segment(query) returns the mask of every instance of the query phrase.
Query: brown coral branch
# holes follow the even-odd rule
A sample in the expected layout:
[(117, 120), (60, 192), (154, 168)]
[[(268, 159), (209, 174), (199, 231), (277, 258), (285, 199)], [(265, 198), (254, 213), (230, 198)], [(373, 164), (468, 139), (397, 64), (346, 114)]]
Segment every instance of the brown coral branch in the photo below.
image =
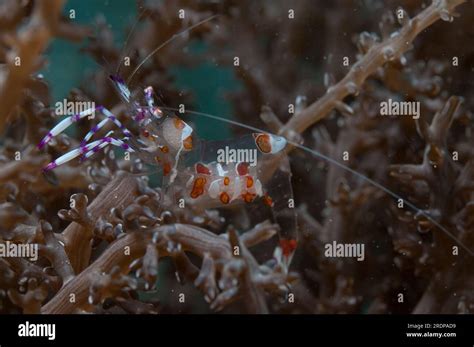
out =
[[(53, 29), (56, 25), (64, 0), (53, 0), (49, 1), (39, 1), (35, 2), (32, 16), (27, 26), (15, 37), (9, 37), (14, 50), (9, 57), (6, 70), (3, 74), (3, 82), (0, 87), (0, 104), (3, 106), (0, 114), (0, 132), (3, 131), (7, 118), (21, 96), (23, 89), (21, 88), (32, 73), (40, 67), (40, 56), (47, 46), (53, 34)], [(20, 65), (15, 66), (15, 57), (19, 57), (21, 61)]]
[(238, 236), (234, 229), (230, 229), (228, 232), (230, 244), (233, 250), (237, 246), (241, 251), (240, 255), (234, 257), (242, 261), (242, 272), (240, 276), (242, 283), (240, 291), (245, 293), (244, 298), (248, 313), (257, 314), (265, 314), (269, 312), (266, 302), (263, 289), (256, 284), (255, 278), (257, 277), (258, 265)]
[(366, 79), (374, 73), (387, 62), (397, 59), (410, 49), (415, 38), (426, 29), (441, 18), (449, 18), (456, 7), (467, 1), (465, 0), (434, 0), (431, 5), (405, 24), (398, 32), (393, 34), (387, 39), (379, 43), (375, 43), (361, 59), (354, 65), (343, 79), (335, 85), (329, 88), (324, 96), (300, 112), (294, 115), (280, 130), (280, 134), (286, 136), (290, 139), (294, 137), (294, 133), (301, 133), (309, 127), (327, 116), (343, 99), (349, 95), (353, 95), (358, 93)]
[(74, 277), (74, 272), (71, 265), (67, 255), (66, 254), (64, 248), (57, 238), (53, 232), (50, 224), (44, 221), (40, 221), (39, 229), (40, 229), (43, 235), (46, 244), (40, 246), (40, 250), (41, 254), (45, 256), (49, 260), (56, 271), (63, 281), (63, 283), (67, 283), (71, 279)]
[[(91, 279), (96, 275), (102, 273), (108, 273), (116, 266), (123, 268), (128, 267), (132, 260), (143, 256), (146, 248), (146, 243), (143, 239), (143, 235), (136, 233), (128, 234), (110, 245), (102, 255), (92, 264), (70, 281), (57, 293), (53, 299), (43, 306), (42, 313), (50, 314), (55, 313), (61, 314), (72, 313), (86, 305), (89, 295), (89, 288), (91, 283)], [(75, 302), (71, 304), (70, 299), (71, 294), (75, 294)], [(124, 251), (126, 246), (130, 248), (126, 255)]]
[[(181, 245), (181, 249), (195, 254), (203, 258), (224, 259), (229, 260), (233, 258), (229, 243), (225, 238), (212, 233), (204, 229), (190, 225), (178, 224), (160, 226), (147, 232), (139, 231), (130, 233), (112, 243), (97, 260), (65, 285), (56, 295), (53, 299), (42, 308), (42, 313), (72, 313), (79, 309), (86, 307), (89, 295), (89, 288), (93, 279), (98, 274), (108, 273), (118, 266), (125, 273), (129, 271), (129, 267), (135, 260), (144, 256), (148, 245), (154, 234), (158, 233), (162, 242), (158, 241), (159, 257), (172, 256), (173, 251), (169, 249), (169, 242)], [(265, 241), (264, 235), (270, 237), (274, 235), (263, 228), (258, 228), (251, 231), (260, 235), (252, 235), (241, 240), (243, 246), (253, 245), (256, 240)], [(70, 303), (70, 294), (75, 294), (75, 303)]]
[(39, 284), (36, 278), (30, 278), (27, 283), (27, 288), (26, 293), (22, 294), (17, 291), (12, 289), (8, 290), (8, 295), (12, 302), (18, 306), (23, 308), (23, 314), (39, 314), (42, 302), (46, 299), (48, 291), (47, 284), (43, 282)]
[(36, 174), (41, 167), (45, 165), (48, 161), (47, 156), (43, 154), (39, 155), (35, 151), (31, 145), (22, 153), (22, 160), (13, 160), (9, 162), (2, 165), (2, 169), (0, 172), (0, 183), (4, 184), (9, 181), (16, 179), (23, 178), (28, 175)]
[[(92, 202), (87, 209), (90, 219), (94, 224), (100, 217), (108, 214), (112, 208), (118, 208), (127, 206), (132, 203), (138, 192), (138, 182), (136, 178), (124, 172), (119, 172), (114, 178), (101, 192)], [(91, 252), (91, 243), (93, 235), (93, 226), (84, 226), (74, 221), (63, 231), (62, 235), (64, 239), (66, 253), (67, 253), (72, 266), (76, 273), (79, 273), (89, 265)]]
[[(90, 34), (89, 29), (72, 24), (59, 17), (65, 1), (63, 0), (50, 0), (48, 1), (35, 1), (32, 13), (28, 23), (25, 27), (21, 29), (17, 35), (6, 36), (4, 39), (11, 48), (6, 57), (7, 62), (4, 71), (2, 71), (2, 82), (0, 85), (0, 103), (2, 107), (0, 114), (0, 133), (4, 129), (8, 117), (21, 98), (24, 91), (24, 86), (28, 84), (31, 74), (38, 70), (43, 63), (41, 55), (46, 49), (51, 39), (55, 37), (65, 38), (74, 41), (82, 40), (86, 36)], [(17, 16), (25, 11), (17, 7), (18, 12), (13, 15)], [(16, 58), (21, 59), (18, 65)], [(17, 21), (12, 19), (12, 24)]]
[(18, 23), (20, 23), (23, 18), (29, 10), (31, 2), (22, 1), (3, 1), (0, 6), (0, 28), (3, 32), (3, 30), (10, 30), (14, 28)]

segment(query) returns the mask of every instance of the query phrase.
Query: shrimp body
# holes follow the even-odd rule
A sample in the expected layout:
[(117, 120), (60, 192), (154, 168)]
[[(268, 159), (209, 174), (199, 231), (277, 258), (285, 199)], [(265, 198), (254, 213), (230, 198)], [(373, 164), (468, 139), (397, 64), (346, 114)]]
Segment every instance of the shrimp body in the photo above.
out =
[[(241, 204), (259, 203), (271, 209), (277, 222), (283, 227), (280, 236), (280, 243), (275, 256), (286, 271), (296, 248), (296, 224), (295, 213), (288, 207), (287, 202), (292, 196), (289, 166), (278, 168), (273, 175), (277, 179), (276, 184), (266, 173), (265, 167), (272, 156), (282, 154), (287, 142), (281, 137), (265, 133), (254, 133), (231, 141), (201, 141), (197, 139), (191, 127), (176, 115), (155, 105), (153, 87), (144, 88), (144, 100), (132, 100), (130, 91), (121, 78), (111, 75), (111, 79), (124, 102), (128, 104), (128, 113), (137, 126), (138, 132), (133, 133), (128, 129), (108, 110), (101, 106), (95, 109), (106, 117), (90, 130), (81, 143), (81, 146), (65, 154), (46, 166), (43, 170), (48, 171), (77, 157), (87, 159), (109, 145), (118, 146), (126, 151), (136, 153), (143, 162), (160, 167), (162, 172), (164, 192), (179, 192), (189, 203), (210, 208), (226, 207)], [(87, 110), (79, 114), (66, 118), (48, 132), (39, 145), (40, 149), (69, 126), (96, 110)], [(104, 126), (106, 122), (113, 122), (125, 136), (119, 139), (112, 136), (113, 131), (107, 133), (105, 137), (89, 142), (96, 133)]]
[(209, 202), (213, 205), (229, 205), (241, 203), (241, 202), (250, 203), (256, 199), (264, 196), (264, 192), (262, 183), (258, 178), (257, 169), (248, 165), (248, 163), (242, 162), (235, 164), (231, 163), (227, 165), (215, 162), (205, 164), (200, 163), (195, 164), (193, 169), (188, 171), (189, 178), (186, 183), (186, 189), (191, 199), (198, 203), (204, 201)]

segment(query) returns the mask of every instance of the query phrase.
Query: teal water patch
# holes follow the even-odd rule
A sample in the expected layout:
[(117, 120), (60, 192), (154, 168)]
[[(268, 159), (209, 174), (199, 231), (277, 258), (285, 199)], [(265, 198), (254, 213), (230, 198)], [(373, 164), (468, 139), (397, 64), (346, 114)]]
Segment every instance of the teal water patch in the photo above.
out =
[[(191, 91), (193, 96), (193, 110), (219, 115), (224, 117), (233, 114), (231, 102), (226, 97), (226, 93), (237, 91), (241, 86), (239, 81), (236, 77), (232, 68), (220, 66), (210, 61), (206, 61), (193, 67), (187, 67), (175, 66), (170, 68), (170, 72), (174, 78), (176, 87), (185, 91)], [(220, 140), (227, 139), (232, 137), (232, 130), (230, 126), (221, 122), (217, 122), (210, 120), (191, 118), (193, 120), (199, 137), (208, 140)], [(206, 46), (201, 42), (193, 42), (190, 46), (190, 54), (200, 54), (206, 50)]]
[[(79, 44), (60, 39), (54, 39), (48, 49), (46, 53), (48, 64), (41, 72), (50, 86), (53, 100), (57, 101), (65, 98), (71, 89), (80, 85), (87, 76), (91, 75), (94, 71), (100, 67), (92, 58), (87, 55), (80, 52), (83, 43)], [(92, 26), (97, 18), (101, 16), (105, 17), (107, 24), (113, 32), (115, 43), (118, 47), (122, 47), (127, 35), (125, 31), (135, 21), (137, 13), (135, 2), (131, 1), (115, 1), (69, 0), (64, 7), (63, 13), (66, 18), (70, 18), (71, 10), (75, 11), (75, 19), (69, 19), (78, 24)]]

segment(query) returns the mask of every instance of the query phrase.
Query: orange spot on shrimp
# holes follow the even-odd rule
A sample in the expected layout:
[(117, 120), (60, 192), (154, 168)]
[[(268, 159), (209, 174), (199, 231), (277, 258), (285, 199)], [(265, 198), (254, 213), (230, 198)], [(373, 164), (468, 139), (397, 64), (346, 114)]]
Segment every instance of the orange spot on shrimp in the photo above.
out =
[(243, 176), (248, 174), (248, 171), (249, 163), (243, 162), (239, 162), (236, 167), (236, 170), (239, 175), (239, 176)]
[(198, 177), (194, 182), (192, 190), (190, 194), (191, 198), (195, 199), (199, 197), (200, 195), (204, 194), (204, 187), (207, 181), (206, 179), (202, 177)]
[(201, 163), (197, 163), (195, 166), (195, 169), (196, 173), (200, 174), (211, 175), (211, 172), (209, 168), (205, 165)]
[(174, 119), (174, 125), (176, 129), (180, 130), (184, 129), (185, 125), (184, 120), (183, 122), (180, 118), (176, 117)]
[(194, 189), (194, 187), (190, 194), (191, 198), (195, 199), (199, 197), (199, 196), (203, 194), (203, 190), (201, 189)]
[(207, 181), (206, 179), (202, 177), (198, 177), (195, 181), (195, 185), (198, 187), (203, 188)]
[(170, 163), (166, 162), (168, 163), (164, 163), (163, 168), (163, 175), (165, 176), (169, 175), (169, 174), (171, 171), (171, 167)]
[(247, 188), (251, 188), (253, 186), (254, 182), (253, 178), (251, 176), (247, 176), (246, 182), (246, 186)]
[(270, 136), (267, 134), (259, 133), (261, 134), (254, 134), (254, 137), (257, 148), (263, 153), (271, 153), (272, 148), (270, 140)]
[(247, 203), (251, 203), (255, 198), (256, 194), (250, 193), (251, 192), (246, 192), (242, 194), (242, 199)]
[(290, 256), (295, 250), (297, 246), (297, 241), (294, 239), (281, 239), (280, 242), (280, 246), (282, 250), (283, 255), (286, 257)]
[(190, 136), (189, 136), (183, 140), (183, 145), (184, 149), (189, 150), (193, 149), (193, 142), (191, 134)]
[(168, 153), (169, 151), (169, 150), (168, 146), (164, 145), (166, 146), (161, 146), (160, 149), (163, 153)]
[(225, 176), (223, 182), (225, 186), (228, 186), (230, 183), (230, 178), (227, 176)]
[(263, 202), (268, 206), (272, 207), (273, 205), (273, 201), (271, 197), (267, 194), (263, 197)]
[(220, 201), (224, 204), (228, 204), (230, 202), (230, 198), (228, 194), (226, 192), (222, 192), (220, 195)]

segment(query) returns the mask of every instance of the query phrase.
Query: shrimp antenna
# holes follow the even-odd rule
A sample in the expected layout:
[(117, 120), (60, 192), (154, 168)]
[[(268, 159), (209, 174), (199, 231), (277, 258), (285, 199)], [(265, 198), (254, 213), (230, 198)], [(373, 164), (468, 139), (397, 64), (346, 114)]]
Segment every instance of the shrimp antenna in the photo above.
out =
[(132, 73), (127, 80), (127, 84), (130, 85), (130, 83), (134, 76), (144, 63), (157, 52), (162, 48), (171, 42), (176, 38), (183, 34), (188, 33), (188, 32), (205, 23), (210, 21), (215, 18), (219, 16), (219, 14), (215, 14), (187, 28), (176, 34), (173, 34), (171, 37), (161, 44), (156, 48), (142, 60), (138, 66), (134, 69)]
[(125, 53), (128, 45), (129, 41), (134, 33), (138, 24), (143, 18), (145, 14), (148, 9), (145, 7), (143, 7), (140, 12), (136, 20), (130, 30), (125, 40), (122, 48), (122, 52), (119, 59), (115, 75), (119, 75), (123, 60), (126, 55)]
[[(406, 205), (419, 214), (426, 218), (441, 231), (464, 249), (470, 256), (474, 256), (474, 252), (452, 233), (446, 228), (438, 222), (430, 215), (385, 186), (357, 171), (347, 166), (332, 158), (298, 143), (285, 138), (287, 142), (293, 146), (302, 150), (312, 155), (338, 167), (365, 181), (375, 187), (383, 191), (387, 194), (398, 200), (399, 199), (403, 200)], [(271, 134), (273, 133), (246, 124), (207, 113), (188, 110), (186, 110), (186, 113), (192, 114), (220, 121), (247, 129), (252, 131), (266, 133), (275, 136), (283, 137), (281, 135)], [(179, 111), (178, 109), (170, 107), (160, 107), (164, 109)]]

